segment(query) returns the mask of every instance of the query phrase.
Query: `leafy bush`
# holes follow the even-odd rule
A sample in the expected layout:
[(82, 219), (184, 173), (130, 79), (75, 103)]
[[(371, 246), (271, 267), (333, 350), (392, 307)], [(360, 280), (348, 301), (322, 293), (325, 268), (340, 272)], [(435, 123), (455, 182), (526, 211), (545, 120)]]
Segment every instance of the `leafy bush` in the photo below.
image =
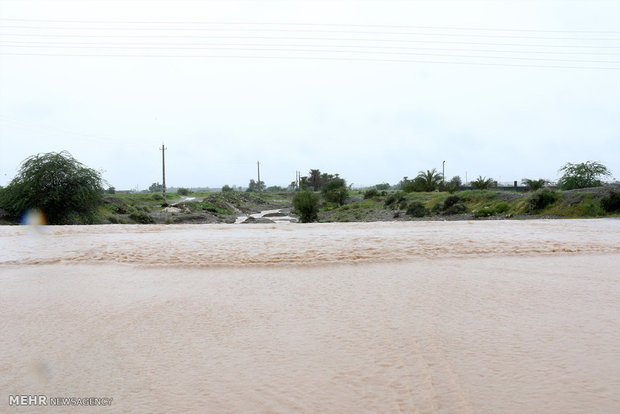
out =
[(447, 191), (451, 193), (458, 191), (462, 184), (461, 178), (458, 176), (454, 176), (448, 183), (447, 181), (446, 187)]
[(443, 210), (446, 210), (456, 204), (460, 202), (462, 202), (461, 198), (457, 196), (451, 195), (446, 198), (443, 203)]
[(507, 202), (502, 201), (495, 205), (494, 210), (496, 214), (500, 214), (504, 213), (508, 211), (510, 207), (509, 206)]
[(380, 191), (385, 191), (390, 189), (390, 184), (386, 183), (383, 183), (375, 185), (375, 188)]
[(484, 207), (474, 212), (474, 217), (480, 218), (483, 217), (487, 217), (491, 216), (495, 214), (495, 211), (493, 207), (489, 206), (484, 206)]
[(372, 188), (364, 192), (364, 199), (368, 199), (376, 197), (380, 196), (379, 195), (379, 193), (377, 189), (376, 188)]
[(160, 194), (159, 194), (156, 193), (151, 195), (151, 199), (155, 201), (161, 201), (163, 200), (163, 196)]
[(405, 197), (404, 193), (402, 191), (398, 191), (393, 193), (392, 193), (387, 196), (385, 201), (385, 205), (388, 206), (395, 204), (397, 205), (403, 201), (404, 201)]
[(461, 202), (459, 202), (455, 204), (444, 210), (443, 214), (445, 215), (449, 215), (460, 214), (464, 213), (468, 210), (465, 204)]
[(318, 217), (318, 210), (319, 198), (314, 192), (310, 191), (302, 191), (295, 194), (293, 201), (294, 208), (296, 212), (300, 217), (300, 221), (303, 223), (307, 223), (316, 221)]
[(428, 214), (428, 211), (420, 201), (411, 201), (407, 206), (406, 210), (406, 214), (415, 217), (423, 217)]
[(560, 194), (556, 191), (549, 189), (541, 189), (532, 194), (532, 195), (528, 201), (528, 212), (533, 213), (542, 210), (552, 204), (560, 198)]
[(186, 188), (178, 188), (177, 193), (178, 194), (182, 196), (186, 196), (190, 194), (190, 190)]
[(154, 223), (154, 221), (152, 217), (147, 213), (143, 211), (137, 211), (130, 214), (129, 218), (135, 222), (141, 224), (149, 224)]
[(601, 206), (606, 212), (611, 213), (620, 212), (620, 192), (614, 191), (602, 198), (601, 197), (600, 204)]
[(51, 224), (57, 224), (93, 221), (96, 211), (103, 202), (103, 188), (100, 173), (95, 170), (88, 168), (73, 158), (70, 153), (64, 151), (59, 153), (49, 153), (29, 157), (22, 164), (17, 176), (0, 193), (0, 209), (5, 210), (11, 218), (16, 219), (29, 209), (41, 209)]
[(326, 201), (335, 203), (341, 206), (344, 204), (349, 195), (345, 180), (341, 178), (334, 178), (324, 184), (321, 188), (321, 192), (323, 197)]
[(228, 185), (224, 185), (221, 190), (221, 192), (227, 193), (228, 192), (232, 192), (234, 191), (233, 188)]

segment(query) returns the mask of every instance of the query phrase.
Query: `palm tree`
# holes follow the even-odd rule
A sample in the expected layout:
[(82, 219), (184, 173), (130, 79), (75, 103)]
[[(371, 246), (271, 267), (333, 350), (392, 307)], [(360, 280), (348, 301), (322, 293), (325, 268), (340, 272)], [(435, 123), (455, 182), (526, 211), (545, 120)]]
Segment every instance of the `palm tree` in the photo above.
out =
[(434, 191), (438, 187), (442, 180), (442, 175), (437, 172), (435, 168), (431, 170), (427, 170), (426, 172), (420, 171), (415, 180), (419, 182), (424, 191), (429, 191), (427, 192)]
[(471, 182), (471, 186), (475, 189), (481, 190), (485, 190), (490, 188), (494, 186), (494, 182), (492, 178), (488, 178), (480, 176), (477, 179)]
[(320, 188), (321, 184), (321, 174), (319, 169), (311, 169), (309, 172), (309, 181), (311, 186), (312, 184), (314, 191), (316, 191)]
[(548, 181), (544, 179), (539, 179), (537, 180), (525, 178), (522, 180), (522, 184), (526, 185), (529, 189), (529, 190), (534, 191), (538, 190), (545, 186), (548, 182)]

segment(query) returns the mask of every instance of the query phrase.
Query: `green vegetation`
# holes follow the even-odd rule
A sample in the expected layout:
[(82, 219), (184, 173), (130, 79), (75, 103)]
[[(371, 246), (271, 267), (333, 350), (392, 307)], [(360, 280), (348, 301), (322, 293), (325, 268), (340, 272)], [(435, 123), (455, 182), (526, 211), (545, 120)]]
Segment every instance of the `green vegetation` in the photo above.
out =
[(543, 179), (534, 180), (532, 179), (524, 178), (521, 183), (527, 186), (529, 191), (536, 191), (544, 187), (548, 182), (547, 180)]
[(480, 176), (477, 179), (471, 182), (471, 186), (475, 189), (480, 190), (484, 190), (489, 189), (494, 186), (495, 182), (491, 178), (487, 178)]
[(535, 213), (540, 211), (544, 209), (554, 203), (560, 198), (560, 194), (556, 191), (549, 189), (542, 189), (537, 191), (529, 198), (528, 205), (528, 213)]
[[(144, 223), (233, 223), (238, 216), (273, 209), (292, 209), (302, 222), (322, 221), (327, 222), (410, 220), (467, 220), (481, 218), (518, 218), (541, 217), (549, 218), (600, 217), (620, 214), (620, 185), (614, 184), (584, 189), (562, 190), (552, 186), (545, 180), (522, 179), (528, 187), (528, 193), (496, 189), (496, 182), (481, 176), (472, 183), (474, 190), (462, 190), (460, 177), (454, 177), (444, 185), (436, 169), (421, 171), (412, 181), (405, 176), (394, 191), (386, 182), (364, 190), (354, 190), (337, 174), (322, 173), (317, 168), (285, 189), (278, 186), (265, 187), (263, 183), (250, 182), (251, 192), (235, 191), (235, 187), (224, 185), (221, 192), (196, 191), (190, 200), (182, 197), (191, 191), (182, 187), (167, 196), (167, 204), (163, 206), (162, 185), (154, 182), (150, 187), (151, 192), (133, 193), (118, 192), (111, 186), (104, 192), (99, 173), (85, 167), (66, 153), (30, 157), (24, 163), (19, 174), (6, 189), (0, 188), (0, 223), (13, 224), (29, 208), (37, 207), (43, 209), (53, 223)], [(600, 185), (600, 178), (610, 174), (606, 168), (596, 163), (588, 162), (581, 164), (568, 164), (562, 169), (565, 173), (562, 183), (576, 182)]]
[(150, 184), (148, 191), (152, 193), (159, 193), (163, 191), (163, 185), (158, 182), (157, 182)]
[(417, 217), (423, 217), (428, 214), (428, 210), (421, 201), (411, 201), (407, 206), (406, 210), (406, 214), (410, 216)]
[(458, 176), (454, 176), (451, 180), (447, 182), (446, 187), (448, 188), (446, 188), (449, 193), (454, 193), (459, 190), (462, 184), (461, 178)]
[(608, 213), (620, 213), (620, 191), (612, 191), (610, 194), (602, 198), (600, 202), (601, 207)]
[(434, 169), (430, 170), (420, 171), (416, 177), (412, 180), (405, 176), (399, 184), (400, 189), (406, 193), (417, 192), (430, 192), (438, 189), (442, 181), (442, 176)]
[(442, 180), (442, 176), (433, 168), (432, 170), (420, 171), (418, 175), (414, 181), (416, 182), (417, 191), (423, 191), (428, 192), (435, 191), (438, 187)]
[(364, 192), (364, 199), (368, 199), (372, 198), (377, 197), (379, 196), (379, 192), (376, 188), (372, 188)]
[(335, 203), (341, 206), (343, 205), (349, 196), (348, 189), (346, 185), (346, 181), (341, 178), (333, 178), (322, 185), (321, 189), (321, 193), (325, 201)]
[(29, 157), (22, 164), (17, 175), (6, 188), (0, 192), (0, 208), (6, 211), (11, 219), (17, 219), (25, 212), (30, 209), (41, 209), (51, 224), (83, 224), (96, 222), (96, 212), (102, 203), (104, 190), (100, 173), (87, 167), (73, 158), (68, 152), (63, 151), (59, 153), (48, 153)]
[(250, 192), (257, 192), (264, 191), (265, 189), (265, 185), (264, 181), (260, 181), (258, 182), (252, 179), (250, 179), (247, 190), (245, 191)]
[(297, 214), (298, 214), (302, 223), (308, 223), (316, 221), (319, 209), (319, 197), (312, 191), (307, 190), (305, 191), (301, 191), (296, 193), (293, 199), (293, 205)]
[(602, 185), (601, 178), (611, 175), (610, 171), (605, 166), (600, 163), (592, 161), (585, 161), (587, 162), (577, 164), (569, 163), (565, 164), (559, 171), (563, 172), (563, 175), (558, 182), (558, 187), (563, 190), (567, 190), (594, 187), (598, 187)]

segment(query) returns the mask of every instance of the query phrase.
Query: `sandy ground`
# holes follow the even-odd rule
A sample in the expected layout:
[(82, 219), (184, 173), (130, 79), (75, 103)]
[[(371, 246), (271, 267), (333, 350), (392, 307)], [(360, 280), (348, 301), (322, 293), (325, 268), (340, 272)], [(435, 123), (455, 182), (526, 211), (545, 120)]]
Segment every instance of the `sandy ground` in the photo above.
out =
[[(311, 412), (514, 413), (615, 413), (620, 411), (620, 272), (620, 220), (577, 220), (569, 221), (474, 224), (473, 230), (465, 223), (444, 223), (366, 225), (262, 226), (262, 231), (213, 226), (51, 227), (45, 236), (32, 236), (23, 228), (0, 228), (0, 329), (0, 412), (214, 412)], [(113, 404), (105, 407), (15, 407), (8, 404), (10, 395), (39, 394), (48, 397), (110, 397)], [(501, 236), (506, 240), (492, 250), (483, 241)], [(256, 259), (239, 262), (237, 254), (251, 251)], [(207, 253), (201, 250), (205, 243), (218, 241)], [(162, 244), (168, 243), (168, 251), (154, 252)], [(222, 251), (228, 252), (230, 263), (223, 263)], [(316, 260), (301, 261), (303, 256), (314, 255)], [(173, 254), (178, 264), (166, 263)], [(93, 253), (106, 248), (107, 256)]]

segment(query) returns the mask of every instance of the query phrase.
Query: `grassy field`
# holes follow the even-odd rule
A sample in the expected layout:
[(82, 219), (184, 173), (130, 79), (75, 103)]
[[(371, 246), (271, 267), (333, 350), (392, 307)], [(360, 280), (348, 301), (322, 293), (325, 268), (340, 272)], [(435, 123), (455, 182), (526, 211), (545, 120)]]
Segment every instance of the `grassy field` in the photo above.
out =
[[(370, 193), (358, 190), (352, 190), (346, 203), (341, 206), (331, 203), (321, 202), (318, 221), (327, 222), (382, 221), (403, 220), (450, 220), (495, 219), (620, 217), (617, 200), (620, 196), (620, 185), (610, 186), (568, 191), (545, 189), (534, 192), (516, 192), (493, 190), (471, 190), (459, 191), (452, 194), (446, 192), (408, 193), (392, 190)], [(233, 223), (237, 216), (273, 209), (292, 209), (293, 192), (270, 192), (258, 193), (236, 192), (212, 192), (208, 193), (192, 193), (184, 198), (175, 193), (167, 194), (168, 207), (162, 207), (163, 197), (156, 193), (122, 194), (106, 195), (104, 206), (99, 211), (100, 223)], [(616, 204), (611, 203), (611, 207), (603, 200), (615, 197)]]

